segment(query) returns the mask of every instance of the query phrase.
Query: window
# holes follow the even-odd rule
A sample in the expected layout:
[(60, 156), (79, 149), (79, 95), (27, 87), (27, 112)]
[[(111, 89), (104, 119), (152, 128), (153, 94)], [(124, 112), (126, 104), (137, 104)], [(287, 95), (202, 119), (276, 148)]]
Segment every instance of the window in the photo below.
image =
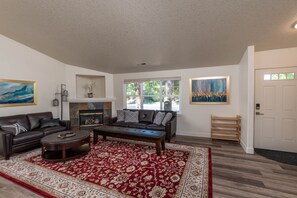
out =
[(159, 110), (168, 110), (179, 111), (180, 109), (179, 105), (180, 97), (180, 90), (179, 86), (180, 80), (149, 80), (151, 81), (137, 82), (130, 82), (125, 84), (126, 94), (126, 107), (129, 109), (138, 109)]
[(287, 79), (295, 79), (295, 73), (287, 73)]
[(264, 80), (294, 80), (295, 78), (295, 73), (293, 72), (289, 72), (291, 73), (280, 73), (268, 74), (264, 74)]
[(272, 80), (278, 80), (279, 78), (278, 79), (278, 74), (272, 74), (271, 77), (272, 75)]
[(271, 80), (271, 75), (269, 74), (265, 74), (264, 76), (264, 80)]

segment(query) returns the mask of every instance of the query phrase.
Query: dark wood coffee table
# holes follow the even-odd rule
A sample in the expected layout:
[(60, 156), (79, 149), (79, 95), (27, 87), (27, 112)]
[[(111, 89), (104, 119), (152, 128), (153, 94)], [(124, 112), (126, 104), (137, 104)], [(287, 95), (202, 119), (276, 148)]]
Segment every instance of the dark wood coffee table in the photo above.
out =
[(70, 137), (66, 137), (62, 139), (57, 137), (60, 134), (64, 134), (72, 131), (66, 131), (64, 132), (60, 132), (48, 135), (42, 138), (41, 141), (42, 146), (41, 148), (42, 154), (42, 158), (47, 161), (54, 161), (52, 162), (64, 161), (80, 157), (81, 156), (87, 154), (90, 149), (90, 135), (88, 131), (73, 131), (75, 134), (75, 136)]
[(104, 125), (106, 126), (100, 126), (93, 129), (94, 137), (94, 143), (95, 145), (98, 141), (98, 135), (102, 135), (103, 136), (103, 140), (107, 140), (106, 139), (107, 136), (120, 138), (127, 139), (142, 141), (155, 143), (156, 145), (156, 152), (159, 157), (161, 154), (161, 146), (163, 151), (164, 149), (165, 151), (165, 132), (161, 131), (148, 130), (144, 129), (130, 128), (122, 127), (110, 126)]

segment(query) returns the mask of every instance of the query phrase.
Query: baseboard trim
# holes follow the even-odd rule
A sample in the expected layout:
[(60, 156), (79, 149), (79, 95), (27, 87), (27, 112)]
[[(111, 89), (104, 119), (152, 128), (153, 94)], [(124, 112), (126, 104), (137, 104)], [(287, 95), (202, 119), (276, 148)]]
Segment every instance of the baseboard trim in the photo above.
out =
[(250, 154), (254, 154), (254, 148), (248, 147), (247, 146), (245, 143), (246, 142), (240, 141), (240, 144), (242, 148), (243, 148), (246, 153)]
[(178, 135), (191, 136), (198, 137), (202, 137), (211, 138), (211, 134), (206, 132), (189, 131), (177, 131), (176, 134)]

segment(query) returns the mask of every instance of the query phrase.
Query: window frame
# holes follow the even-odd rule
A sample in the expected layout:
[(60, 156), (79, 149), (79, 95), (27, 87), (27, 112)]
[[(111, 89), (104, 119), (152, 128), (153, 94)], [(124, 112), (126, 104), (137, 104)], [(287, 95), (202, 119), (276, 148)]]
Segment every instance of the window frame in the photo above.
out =
[[(296, 73), (294, 72), (280, 72), (276, 73), (265, 73), (263, 76), (263, 80), (266, 81), (278, 81), (291, 80), (295, 80), (297, 79), (296, 77)], [(285, 78), (280, 78), (280, 75), (282, 75), (285, 74)], [(289, 73), (291, 76), (293, 73), (293, 78), (288, 78)], [(275, 79), (273, 79), (273, 75), (277, 75), (277, 78)], [(268, 77), (269, 75), (269, 79)]]
[[(165, 79), (149, 79), (142, 81), (133, 81), (126, 83), (123, 84), (123, 101), (124, 105), (123, 105), (127, 110), (127, 97), (133, 95), (127, 95), (127, 85), (130, 83), (134, 83), (138, 82), (142, 84), (140, 86), (141, 92), (141, 96), (140, 94), (141, 102), (139, 111), (140, 110), (151, 110), (149, 109), (144, 109), (144, 102), (143, 102), (145, 97), (150, 97), (157, 96), (160, 98), (159, 101), (160, 104), (159, 109), (153, 109), (156, 110), (163, 110), (163, 105), (164, 101), (163, 101), (166, 96), (177, 97), (178, 97), (179, 101), (178, 110), (171, 110), (181, 114), (181, 91), (182, 93), (181, 84), (181, 80), (179, 79), (174, 79), (168, 78), (170, 79), (163, 78)], [(179, 81), (178, 87), (179, 89), (179, 94), (177, 95), (173, 93), (170, 95), (162, 94), (163, 90), (162, 86), (162, 82), (169, 80), (175, 80)], [(144, 95), (143, 92), (143, 84), (144, 82), (148, 82), (150, 81), (158, 81), (160, 85), (160, 91), (159, 95)], [(174, 84), (173, 87), (176, 87)]]

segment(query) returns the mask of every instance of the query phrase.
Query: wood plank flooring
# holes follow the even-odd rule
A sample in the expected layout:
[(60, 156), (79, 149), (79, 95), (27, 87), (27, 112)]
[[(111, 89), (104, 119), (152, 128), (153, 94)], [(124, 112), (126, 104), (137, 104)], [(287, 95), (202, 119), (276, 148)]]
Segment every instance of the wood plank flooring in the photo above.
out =
[(254, 155), (246, 154), (239, 144), (227, 141), (212, 141), (208, 138), (201, 138), (181, 136), (177, 136), (172, 142), (184, 144), (188, 144), (200, 146), (206, 146), (212, 148), (212, 161), (213, 183), (213, 194), (214, 198), (273, 198), (297, 198), (297, 166), (288, 165), (270, 160), (256, 154)]
[[(210, 147), (212, 151), (213, 191), (213, 197), (218, 198), (297, 198), (297, 166), (283, 164), (270, 160), (256, 154), (254, 155), (245, 154), (245, 153), (238, 143), (223, 141), (212, 141), (208, 138), (202, 138), (182, 136), (177, 136), (171, 141), (176, 143)], [(1, 177), (0, 178), (0, 198), (15, 197), (39, 197), (39, 196)]]

